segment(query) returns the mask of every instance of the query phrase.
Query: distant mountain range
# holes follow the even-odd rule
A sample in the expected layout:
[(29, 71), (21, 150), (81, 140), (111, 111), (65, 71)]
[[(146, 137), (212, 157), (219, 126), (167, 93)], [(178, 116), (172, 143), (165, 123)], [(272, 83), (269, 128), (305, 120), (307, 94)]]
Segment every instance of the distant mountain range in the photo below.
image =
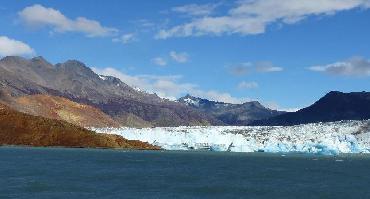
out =
[(250, 102), (246, 102), (242, 104), (235, 104), (220, 102), (212, 101), (196, 97), (189, 95), (187, 95), (177, 100), (180, 102), (187, 105), (204, 113), (209, 114), (221, 121), (227, 125), (249, 125), (254, 121), (269, 118), (280, 115), (286, 113), (284, 112), (269, 109), (261, 105), (259, 102), (255, 101)]
[(252, 125), (264, 125), (275, 126), (277, 125), (282, 126), (302, 124), (312, 123), (319, 122), (327, 122), (343, 120), (359, 120), (370, 119), (370, 92), (360, 92), (344, 93), (336, 91), (332, 91), (327, 94), (312, 105), (306, 108), (301, 109), (296, 112), (287, 113), (274, 117), (263, 120), (253, 122)]
[(116, 127), (120, 126), (139, 127), (170, 126), (222, 125), (290, 125), (343, 120), (353, 120), (370, 119), (370, 94), (366, 92), (349, 93), (331, 92), (312, 105), (296, 112), (285, 112), (268, 109), (256, 101), (248, 102), (241, 104), (235, 104), (213, 101), (188, 95), (183, 97), (176, 101), (172, 101), (161, 98), (156, 95), (140, 91), (129, 86), (116, 77), (98, 75), (83, 63), (75, 60), (71, 60), (53, 65), (40, 56), (30, 59), (14, 56), (9, 56), (0, 59), (0, 102), (18, 111), (32, 115), (65, 121), (83, 127)]

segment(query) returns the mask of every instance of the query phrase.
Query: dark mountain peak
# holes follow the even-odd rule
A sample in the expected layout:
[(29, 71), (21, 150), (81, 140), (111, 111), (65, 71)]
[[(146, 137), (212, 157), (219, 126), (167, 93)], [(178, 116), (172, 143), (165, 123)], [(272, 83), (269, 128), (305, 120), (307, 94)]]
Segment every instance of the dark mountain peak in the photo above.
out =
[(262, 106), (260, 102), (256, 101), (251, 101), (247, 102), (244, 102), (243, 105), (250, 105), (259, 107)]
[(83, 68), (88, 68), (83, 62), (76, 60), (67, 60), (67, 61), (61, 64), (62, 65), (66, 67), (70, 67)]
[(363, 91), (361, 92), (354, 92), (346, 93), (338, 91), (331, 91), (317, 101), (314, 105), (318, 105), (325, 106), (329, 105), (329, 107), (334, 106), (341, 104), (345, 105), (350, 103), (354, 101), (355, 100), (370, 100), (370, 93), (368, 92)]
[(30, 61), (25, 58), (18, 56), (6, 56), (4, 57), (0, 60), (1, 63), (12, 64), (12, 63), (19, 64), (23, 64), (28, 62)]
[(326, 95), (334, 95), (345, 94), (343, 92), (337, 91), (331, 91)]
[(45, 59), (43, 58), (45, 57), (39, 56), (37, 57), (35, 57), (30, 60), (32, 63), (33, 64), (39, 66), (39, 67), (54, 68), (54, 65), (50, 63)]
[(74, 75), (81, 75), (93, 78), (98, 78), (98, 75), (93, 72), (91, 68), (87, 67), (83, 62), (76, 60), (69, 60), (63, 63), (60, 63), (56, 65), (58, 68), (63, 70), (68, 73), (72, 73)]
[(31, 61), (40, 62), (45, 62), (49, 63), (47, 61), (44, 57), (40, 56), (35, 56), (37, 57), (33, 57), (31, 60)]
[(189, 94), (186, 94), (185, 96), (178, 99), (177, 101), (181, 103), (185, 104), (189, 106), (199, 106), (199, 103), (202, 102), (202, 104), (207, 104), (205, 103), (210, 102), (208, 100), (197, 97), (195, 97)]
[(182, 98), (186, 99), (184, 98), (189, 98), (190, 99), (195, 98), (195, 97), (189, 94), (187, 94), (183, 97)]
[(332, 91), (328, 92), (324, 97), (321, 98), (328, 98), (341, 96), (346, 94), (345, 93), (338, 91)]
[[(263, 109), (272, 111), (270, 108), (267, 108), (258, 101), (248, 101), (250, 102), (246, 102), (242, 104), (241, 105), (241, 106), (245, 106), (251, 109), (261, 109), (261, 110)], [(276, 110), (272, 110), (274, 111), (278, 111)]]
[(323, 97), (310, 106), (302, 109), (296, 112), (288, 113), (272, 118), (266, 120), (258, 121), (253, 124), (258, 125), (294, 125), (311, 123), (320, 122), (328, 122), (344, 120), (357, 120), (370, 119), (370, 92), (357, 92), (345, 93), (337, 91), (331, 91)]

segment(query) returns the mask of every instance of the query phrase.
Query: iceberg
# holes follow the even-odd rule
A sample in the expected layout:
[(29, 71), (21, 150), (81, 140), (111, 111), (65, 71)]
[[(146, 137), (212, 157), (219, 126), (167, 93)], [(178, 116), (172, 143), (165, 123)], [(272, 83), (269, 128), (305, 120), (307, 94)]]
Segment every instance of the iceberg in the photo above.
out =
[(370, 153), (370, 120), (363, 121), (343, 121), (323, 123), (316, 123), (292, 126), (228, 126), (190, 126), (172, 127), (140, 128), (94, 128), (93, 130), (99, 133), (117, 134), (122, 136), (127, 139), (144, 141), (161, 147), (166, 150), (202, 150), (219, 151), (242, 152), (262, 152), (285, 153), (293, 152), (300, 153), (308, 153), (334, 155), (341, 153)]

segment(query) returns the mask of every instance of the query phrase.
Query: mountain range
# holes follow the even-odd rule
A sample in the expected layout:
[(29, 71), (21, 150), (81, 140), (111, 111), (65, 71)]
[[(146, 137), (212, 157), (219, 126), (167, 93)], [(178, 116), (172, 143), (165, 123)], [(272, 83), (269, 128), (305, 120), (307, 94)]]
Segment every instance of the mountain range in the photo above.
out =
[(178, 99), (179, 102), (187, 105), (204, 113), (209, 114), (221, 121), (227, 125), (248, 125), (255, 121), (269, 118), (277, 116), (285, 113), (285, 112), (273, 110), (267, 108), (263, 106), (257, 101), (246, 102), (242, 104), (234, 104), (222, 102), (218, 102), (200, 98), (192, 96), (188, 94), (188, 95)]
[(218, 102), (187, 95), (175, 101), (169, 100), (131, 87), (116, 77), (110, 76), (103, 76), (95, 73), (87, 66), (78, 60), (70, 60), (63, 63), (51, 64), (41, 56), (30, 59), (16, 56), (9, 56), (0, 59), (0, 103), (4, 104), (17, 111), (36, 116), (65, 121), (69, 123), (83, 127), (117, 127), (121, 126), (136, 127), (179, 126), (212, 125), (291, 125), (342, 120), (353, 120), (370, 119), (370, 94), (366, 92), (343, 93), (336, 91), (330, 92), (312, 105), (295, 112), (286, 112), (274, 110), (265, 107), (256, 101), (246, 102), (242, 104), (234, 104), (222, 102)]
[(75, 60), (71, 60), (61, 63), (53, 65), (41, 57), (37, 57), (30, 59), (14, 56), (9, 56), (0, 60), (0, 99), (7, 104), (13, 105), (9, 102), (16, 101), (17, 98), (32, 95), (51, 95), (65, 98), (75, 102), (85, 104), (96, 108), (108, 115), (115, 121), (124, 126), (146, 127), (153, 126), (205, 125), (221, 125), (222, 122), (208, 115), (182, 104), (158, 97), (156, 94), (150, 94), (138, 91), (132, 88), (117, 78), (110, 76), (100, 76), (94, 73), (91, 69), (81, 62)]

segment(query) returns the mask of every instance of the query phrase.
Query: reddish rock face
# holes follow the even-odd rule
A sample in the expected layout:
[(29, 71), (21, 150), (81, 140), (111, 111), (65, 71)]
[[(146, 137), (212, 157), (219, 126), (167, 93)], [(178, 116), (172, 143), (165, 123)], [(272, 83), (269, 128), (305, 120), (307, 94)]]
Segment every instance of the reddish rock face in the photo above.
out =
[(29, 115), (15, 111), (0, 103), (0, 145), (16, 145), (39, 146), (53, 146), (76, 147), (89, 147), (93, 148), (97, 147), (108, 148), (142, 149), (159, 149), (159, 148), (143, 142), (137, 141), (131, 141), (123, 138), (123, 137), (115, 135), (99, 134), (66, 122), (58, 120)]

